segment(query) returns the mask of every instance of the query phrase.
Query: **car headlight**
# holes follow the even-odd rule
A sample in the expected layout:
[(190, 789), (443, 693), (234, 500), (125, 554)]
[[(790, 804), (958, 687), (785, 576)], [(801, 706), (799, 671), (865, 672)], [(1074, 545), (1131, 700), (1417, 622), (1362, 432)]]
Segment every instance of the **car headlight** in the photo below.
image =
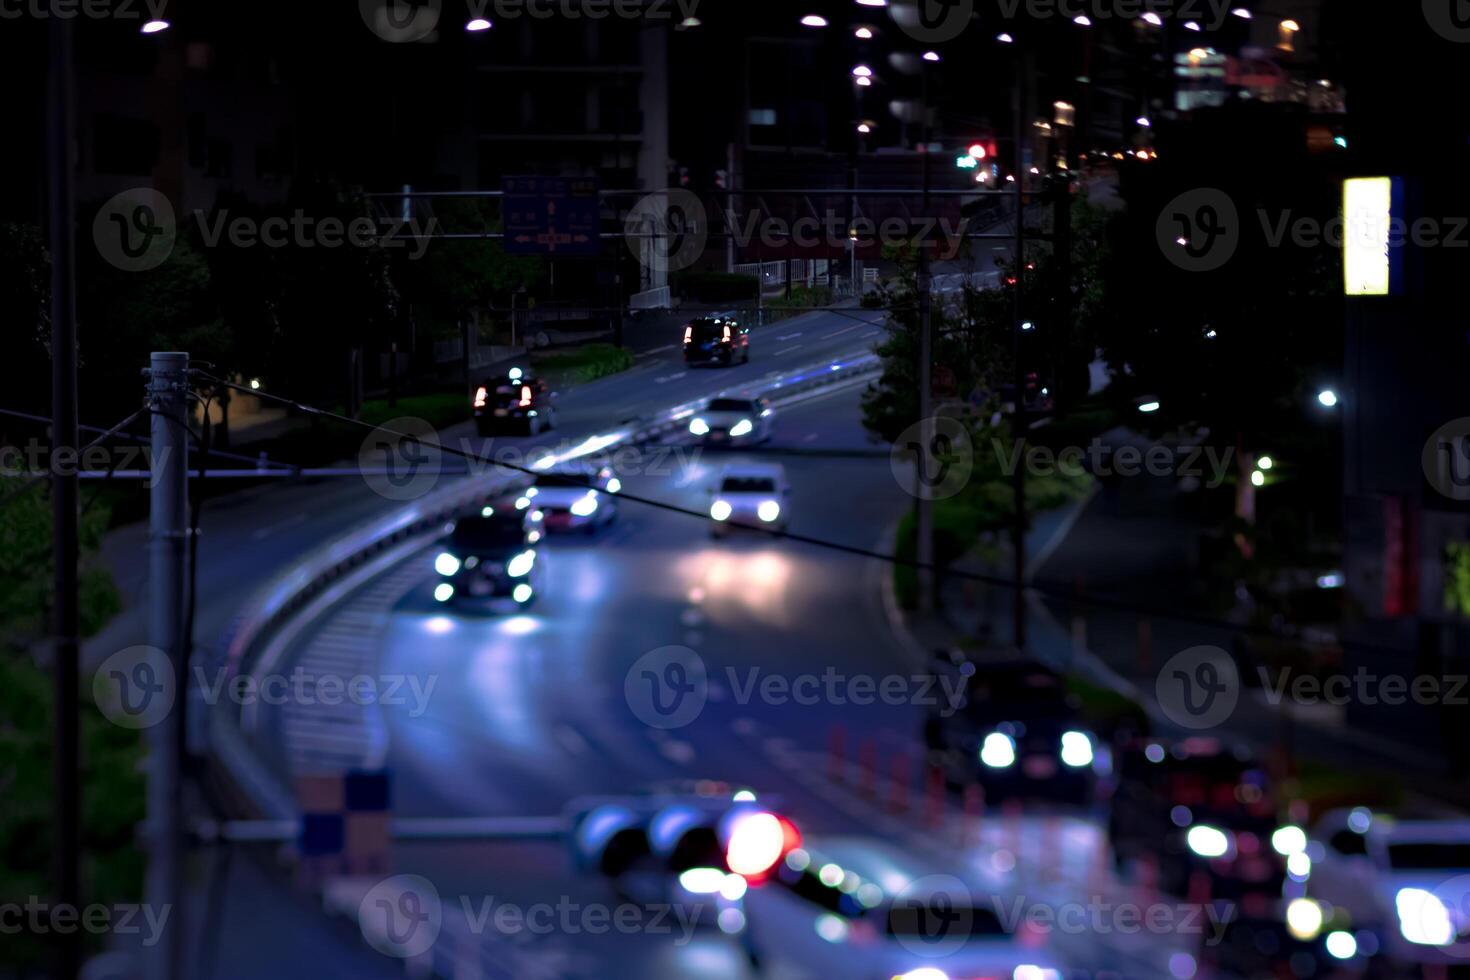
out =
[(1212, 826), (1201, 824), (1189, 828), (1186, 837), (1186, 842), (1190, 850), (1200, 857), (1211, 859), (1223, 857), (1230, 851), (1231, 839), (1228, 833)]
[(1435, 946), (1451, 945), (1455, 938), (1455, 930), (1448, 909), (1442, 901), (1430, 891), (1421, 888), (1408, 887), (1399, 890), (1394, 898), (1401, 933), (1407, 941), (1417, 944)]
[(1298, 897), (1288, 902), (1285, 915), (1288, 932), (1295, 938), (1302, 941), (1311, 941), (1320, 933), (1324, 918), (1323, 909), (1319, 903), (1310, 898)]
[(517, 578), (527, 575), (533, 567), (536, 556), (535, 550), (528, 550), (514, 556), (508, 563), (506, 569), (507, 573), (510, 577)]
[(441, 583), (436, 586), (433, 595), (435, 600), (442, 603), (450, 600), (454, 594), (454, 587), (448, 583)]
[(707, 422), (701, 418), (696, 417), (689, 423), (689, 430), (691, 434), (698, 436), (705, 435), (710, 431)]
[(753, 424), (751, 420), (747, 419), (742, 419), (733, 426), (730, 430), (730, 437), (738, 437), (749, 434), (753, 431)]
[(730, 504), (724, 500), (717, 500), (712, 503), (710, 510), (710, 514), (713, 519), (717, 521), (726, 521), (731, 515), (733, 510)]
[(980, 752), (980, 760), (987, 766), (993, 768), (1007, 768), (1015, 763), (1015, 742), (1011, 736), (1000, 732), (992, 732), (985, 737)]
[(595, 490), (590, 492), (572, 504), (570, 510), (573, 515), (580, 517), (588, 517), (595, 513), (599, 506)]
[(614, 494), (619, 493), (622, 487), (621, 481), (615, 477), (608, 480), (606, 487), (607, 493)]
[(1280, 855), (1289, 857), (1294, 854), (1305, 851), (1307, 844), (1307, 838), (1302, 828), (1292, 825), (1286, 825), (1273, 832), (1271, 839), (1273, 849)]
[(532, 598), (533, 594), (533, 590), (532, 586), (526, 583), (520, 583), (513, 590), (512, 597), (515, 602), (524, 604)]
[(1085, 733), (1078, 731), (1068, 731), (1062, 734), (1060, 754), (1061, 761), (1066, 765), (1075, 769), (1092, 765), (1094, 755), (1091, 738)]
[(448, 552), (442, 552), (435, 558), (434, 567), (440, 576), (451, 577), (458, 573), (461, 567), (461, 562), (456, 556)]
[(515, 501), (515, 508), (518, 510), (526, 510), (530, 505), (530, 497), (522, 496)]
[(781, 509), (779, 503), (774, 500), (767, 500), (760, 503), (757, 510), (757, 513), (760, 520), (767, 523), (774, 522), (780, 515)]

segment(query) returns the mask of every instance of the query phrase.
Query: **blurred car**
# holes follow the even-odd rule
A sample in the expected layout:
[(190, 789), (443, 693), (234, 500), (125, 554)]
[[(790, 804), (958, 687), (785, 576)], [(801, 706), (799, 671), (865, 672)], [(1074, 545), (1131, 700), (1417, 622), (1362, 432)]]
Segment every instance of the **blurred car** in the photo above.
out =
[(1470, 819), (1398, 819), (1359, 808), (1329, 812), (1312, 828), (1306, 894), (1314, 906), (1305, 916), (1320, 919), (1331, 951), (1335, 938), (1340, 952), (1350, 951), (1372, 962), (1376, 972), (1386, 975), (1431, 976), (1450, 966), (1470, 967)]
[(732, 398), (722, 397), (711, 400), (690, 419), (689, 432), (707, 446), (731, 446), (761, 443), (771, 439), (773, 412), (766, 398)]
[(710, 516), (712, 537), (721, 538), (733, 529), (761, 527), (784, 531), (787, 527), (789, 519), (787, 506), (790, 490), (784, 468), (779, 464), (749, 463), (728, 465), (721, 470), (711, 490)]
[(590, 533), (616, 520), (618, 510), (615, 496), (621, 488), (621, 482), (609, 468), (568, 462), (538, 475), (534, 484), (525, 494), (542, 514), (546, 531), (551, 532), (581, 530)]
[(686, 363), (691, 365), (747, 363), (750, 359), (749, 340), (749, 328), (742, 325), (730, 315), (716, 315), (711, 317), (696, 318), (685, 325), (683, 337), (683, 354)]
[(512, 611), (529, 607), (542, 592), (545, 578), (545, 564), (536, 547), (542, 536), (540, 513), (528, 507), (485, 506), (478, 514), (457, 519), (433, 561), (439, 580), (434, 589), (434, 599), (440, 603), (475, 604)]
[(964, 696), (956, 707), (943, 698), (928, 714), (924, 731), (926, 746), (936, 754), (949, 782), (962, 785), (979, 780), (989, 800), (1006, 797), (1038, 797), (1085, 806), (1094, 800), (1099, 771), (1105, 764), (1096, 736), (1080, 721), (1078, 700), (1068, 692), (1063, 676), (1032, 660), (1015, 659), (988, 663), (935, 664), (935, 670), (955, 672), (943, 689), (962, 691)]
[(483, 437), (506, 433), (531, 435), (552, 429), (555, 423), (554, 394), (544, 380), (531, 376), (520, 368), (512, 368), (505, 376), (487, 379), (477, 387), (473, 399), (473, 410), (478, 434)]
[(1016, 898), (1003, 894), (1004, 880), (968, 872), (969, 880), (958, 879), (953, 865), (922, 861), (882, 840), (852, 837), (814, 838), (789, 854), (766, 886), (749, 890), (745, 900), (751, 938), (766, 963), (805, 976), (828, 976), (845, 980), (933, 980), (987, 977), (1002, 980), (1061, 980), (1063, 970), (1057, 957), (1047, 950), (1047, 934), (1022, 924), (1016, 933), (1008, 929), (997, 910), (1012, 907)]

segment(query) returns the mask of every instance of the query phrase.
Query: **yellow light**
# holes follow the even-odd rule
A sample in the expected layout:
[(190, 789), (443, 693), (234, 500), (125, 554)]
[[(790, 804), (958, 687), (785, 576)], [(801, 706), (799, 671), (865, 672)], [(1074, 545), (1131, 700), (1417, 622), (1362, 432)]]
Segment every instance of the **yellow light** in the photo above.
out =
[(1345, 224), (1343, 238), (1345, 293), (1350, 296), (1381, 296), (1390, 294), (1389, 232), (1392, 215), (1393, 178), (1348, 178), (1344, 183), (1343, 219)]
[(1282, 20), (1280, 26), (1283, 31), (1294, 33), (1300, 31), (1300, 24), (1296, 21), (1292, 19)]

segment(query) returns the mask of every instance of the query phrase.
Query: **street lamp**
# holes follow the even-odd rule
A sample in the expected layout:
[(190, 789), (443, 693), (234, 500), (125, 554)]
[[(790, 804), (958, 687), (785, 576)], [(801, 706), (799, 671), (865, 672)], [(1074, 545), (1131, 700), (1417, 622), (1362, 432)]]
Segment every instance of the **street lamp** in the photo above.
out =
[(466, 23), (465, 28), (466, 32), (479, 32), (489, 30), (492, 26), (492, 22), (484, 18), (475, 18)]
[(922, 56), (923, 60), (931, 62), (938, 62), (941, 60), (939, 54), (934, 51), (926, 51)]
[(154, 19), (143, 24), (139, 31), (144, 34), (154, 34), (166, 30), (171, 26), (170, 22), (159, 19)]
[(996, 38), (997, 42), (1005, 44), (1009, 44), (1014, 43), (1014, 37), (1008, 33), (999, 33)]
[(1339, 398), (1336, 392), (1331, 389), (1324, 389), (1318, 393), (1317, 398), (1320, 405), (1327, 408), (1333, 408), (1337, 406), (1339, 402)]

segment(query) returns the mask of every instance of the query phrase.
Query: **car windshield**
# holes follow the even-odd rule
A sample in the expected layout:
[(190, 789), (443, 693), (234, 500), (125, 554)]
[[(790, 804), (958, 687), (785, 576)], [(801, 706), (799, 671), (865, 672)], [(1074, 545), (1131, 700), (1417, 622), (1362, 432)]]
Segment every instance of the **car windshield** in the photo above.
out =
[(714, 412), (738, 412), (755, 413), (755, 404), (747, 400), (722, 398), (716, 398), (709, 403), (708, 410)]
[(544, 489), (589, 488), (595, 485), (595, 474), (574, 471), (545, 472), (537, 476), (535, 486)]
[(498, 516), (487, 517), (474, 517), (461, 520), (456, 525), (451, 538), (451, 547), (462, 551), (476, 553), (509, 551), (525, 544), (525, 532), (519, 515)]
[(690, 323), (693, 339), (702, 340), (723, 339), (727, 326), (733, 333), (734, 325), (722, 322), (718, 324), (709, 320), (701, 320)]
[(774, 493), (776, 489), (774, 480), (768, 477), (726, 477), (722, 484), (722, 491), (726, 493), (748, 493), (752, 494), (763, 493), (769, 494)]
[(1396, 844), (1388, 847), (1389, 864), (1396, 870), (1425, 870), (1470, 869), (1470, 844), (1429, 842)]
[(1059, 677), (1045, 672), (1006, 672), (999, 674), (989, 674), (982, 668), (971, 682), (968, 697), (970, 713), (993, 717), (998, 711), (1014, 717), (1024, 717), (1054, 713), (1059, 715), (1058, 721), (1065, 720), (1064, 715), (1069, 714), (1065, 689)]

